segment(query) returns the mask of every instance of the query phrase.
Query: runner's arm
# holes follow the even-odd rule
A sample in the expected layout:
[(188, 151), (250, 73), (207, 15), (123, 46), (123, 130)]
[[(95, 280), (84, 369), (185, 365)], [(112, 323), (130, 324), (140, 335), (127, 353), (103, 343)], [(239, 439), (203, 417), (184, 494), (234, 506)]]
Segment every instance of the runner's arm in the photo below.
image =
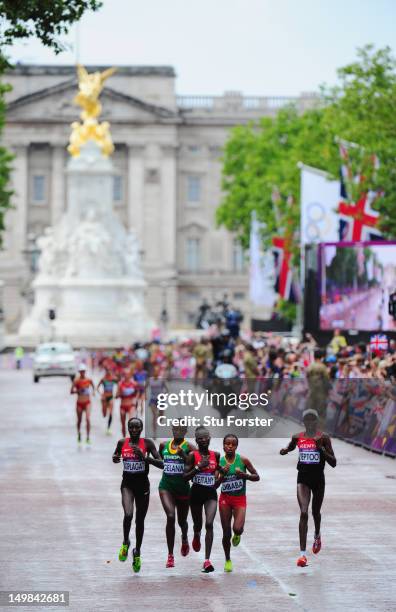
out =
[(75, 382), (74, 380), (71, 386), (70, 394), (72, 394), (77, 393), (77, 389), (75, 383)]
[(286, 455), (288, 453), (292, 451), (296, 448), (297, 444), (297, 435), (298, 434), (294, 435), (293, 436), (287, 447), (284, 448), (280, 450), (280, 454), (282, 455)]
[(241, 457), (242, 461), (246, 467), (247, 471), (248, 469), (249, 474), (241, 471), (240, 472), (238, 468), (235, 470), (242, 479), (247, 480), (254, 482), (260, 481), (260, 477), (256, 470), (250, 461), (250, 460), (245, 457)]
[(113, 463), (119, 463), (121, 459), (121, 450), (124, 443), (124, 439), (120, 439), (117, 444), (116, 448), (112, 456)]
[[(158, 468), (163, 469), (163, 461), (157, 449), (153, 440), (151, 439), (145, 439), (146, 447), (148, 451), (148, 453), (146, 459), (149, 464), (153, 465)], [(149, 454), (153, 455), (151, 456), (153, 457), (149, 457)]]
[(334, 453), (331, 442), (330, 437), (325, 434), (320, 440), (319, 444), (319, 448), (321, 449), (325, 459), (328, 464), (332, 467), (336, 467), (337, 462)]
[(192, 452), (187, 457), (185, 464), (185, 467), (183, 477), (184, 480), (187, 481), (191, 480), (198, 470), (195, 468), (199, 467), (194, 465), (195, 461), (195, 458)]
[(99, 387), (100, 389), (100, 387), (103, 383), (103, 379), (101, 379), (98, 383), (96, 388), (99, 393), (100, 391)]

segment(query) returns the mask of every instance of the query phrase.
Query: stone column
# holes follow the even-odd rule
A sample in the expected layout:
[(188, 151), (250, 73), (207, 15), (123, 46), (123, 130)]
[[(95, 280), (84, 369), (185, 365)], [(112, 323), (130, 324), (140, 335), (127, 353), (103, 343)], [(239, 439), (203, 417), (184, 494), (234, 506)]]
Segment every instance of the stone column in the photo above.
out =
[(162, 146), (161, 177), (161, 240), (164, 266), (172, 272), (176, 271), (176, 211), (177, 205), (176, 188), (177, 178), (176, 159), (177, 147), (173, 146)]
[(142, 248), (144, 241), (144, 155), (145, 147), (140, 145), (129, 145), (128, 150), (128, 184), (127, 191), (128, 195), (127, 210), (128, 229), (133, 229), (136, 233)]
[(161, 146), (162, 151), (161, 172), (161, 224), (160, 231), (161, 249), (163, 256), (164, 279), (167, 284), (167, 301), (170, 327), (178, 321), (177, 278), (176, 248), (177, 226), (177, 147), (173, 145)]
[(18, 262), (22, 262), (24, 257), (23, 251), (26, 247), (27, 219), (28, 195), (28, 146), (15, 146), (14, 151), (16, 156), (12, 164), (13, 168), (12, 177), (12, 184), (14, 191), (12, 201), (15, 208), (6, 215), (6, 227), (12, 228), (12, 243), (9, 245), (13, 255)]
[(57, 145), (52, 148), (51, 189), (51, 198), (50, 202), (51, 212), (51, 223), (53, 227), (60, 219), (64, 211), (66, 198), (65, 195), (65, 150), (64, 146), (57, 146)]

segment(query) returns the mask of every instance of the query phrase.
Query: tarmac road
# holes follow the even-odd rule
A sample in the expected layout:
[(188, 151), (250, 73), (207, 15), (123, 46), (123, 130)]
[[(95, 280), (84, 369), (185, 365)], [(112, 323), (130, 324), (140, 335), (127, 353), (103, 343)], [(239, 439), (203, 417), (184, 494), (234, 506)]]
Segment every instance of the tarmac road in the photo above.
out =
[[(281, 612), (298, 610), (323, 612), (353, 610), (388, 611), (395, 609), (396, 587), (396, 461), (338, 441), (333, 442), (338, 462), (336, 469), (326, 468), (326, 494), (322, 515), (323, 548), (318, 556), (309, 555), (309, 567), (296, 568), (298, 553), (298, 510), (295, 492), (296, 472), (296, 453), (281, 458), (278, 452), (285, 439), (241, 440), (240, 451), (251, 459), (261, 475), (260, 483), (248, 483), (248, 506), (246, 528), (240, 547), (232, 550), (234, 573), (224, 574), (220, 523), (217, 515), (212, 560), (217, 571), (209, 575), (199, 573), (204, 554), (192, 552), (186, 559), (179, 555), (180, 537), (177, 533), (176, 568), (166, 570), (165, 517), (156, 491), (161, 472), (152, 466), (150, 472), (152, 492), (142, 551), (143, 564), (139, 576), (132, 573), (129, 561), (123, 564), (118, 561), (118, 550), (122, 542), (122, 510), (120, 500), (121, 467), (110, 460), (119, 432), (118, 410), (111, 437), (106, 436), (97, 398), (93, 410), (92, 448), (76, 445), (74, 399), (69, 393), (69, 379), (48, 379), (34, 385), (30, 371), (0, 370), (1, 426), (0, 464), (1, 468), (0, 525), (0, 590), (66, 590), (70, 592), (70, 610), (87, 611), (192, 609), (218, 612), (255, 609)], [(308, 541), (312, 544), (313, 522), (310, 518)], [(220, 441), (215, 439), (211, 447), (220, 450)]]

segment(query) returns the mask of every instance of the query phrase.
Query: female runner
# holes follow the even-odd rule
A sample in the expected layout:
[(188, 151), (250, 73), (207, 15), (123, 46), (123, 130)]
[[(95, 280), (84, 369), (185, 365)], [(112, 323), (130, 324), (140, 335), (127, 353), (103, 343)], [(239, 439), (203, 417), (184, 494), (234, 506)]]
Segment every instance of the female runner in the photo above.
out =
[(285, 455), (293, 450), (298, 446), (299, 450), (299, 460), (297, 466), (298, 473), (297, 482), (297, 497), (300, 509), (299, 533), (300, 543), (300, 556), (296, 562), (299, 567), (307, 566), (306, 545), (308, 526), (308, 510), (312, 492), (312, 512), (315, 528), (315, 532), (312, 553), (317, 554), (321, 548), (321, 536), (320, 532), (321, 520), (321, 508), (324, 497), (325, 487), (324, 469), (326, 462), (334, 468), (336, 464), (336, 459), (332, 447), (330, 437), (318, 430), (318, 423), (319, 417), (317, 411), (310, 409), (303, 411), (303, 420), (306, 431), (293, 435), (288, 447), (279, 450), (281, 455)]
[(133, 375), (131, 370), (127, 370), (123, 379), (119, 382), (116, 394), (116, 398), (120, 398), (120, 415), (122, 431), (122, 434), (125, 438), (126, 432), (126, 419), (136, 415), (137, 395), (138, 387), (137, 383), (133, 379)]
[(118, 380), (108, 367), (106, 367), (104, 375), (97, 385), (97, 389), (100, 393), (100, 387), (102, 387), (101, 401), (102, 405), (102, 410), (103, 418), (108, 417), (107, 430), (106, 434), (110, 435), (111, 431), (110, 429), (112, 421), (113, 405), (113, 391), (118, 382)]
[(140, 437), (143, 429), (143, 421), (135, 416), (128, 420), (129, 438), (121, 438), (118, 442), (112, 458), (114, 463), (118, 463), (123, 459), (123, 474), (121, 486), (122, 505), (124, 510), (123, 529), (123, 543), (119, 551), (119, 560), (123, 562), (127, 559), (130, 543), (129, 536), (133, 515), (134, 503), (136, 511), (135, 524), (136, 541), (132, 556), (132, 567), (134, 572), (139, 572), (141, 567), (141, 548), (144, 532), (144, 524), (149, 504), (150, 494), (150, 485), (148, 477), (150, 463), (151, 464), (162, 468), (162, 462), (154, 443), (151, 439)]
[(163, 460), (163, 474), (159, 486), (159, 493), (162, 505), (167, 516), (166, 529), (166, 535), (168, 550), (168, 556), (166, 567), (170, 568), (174, 567), (175, 516), (177, 510), (178, 523), (181, 529), (182, 539), (181, 552), (182, 556), (187, 556), (189, 552), (189, 545), (187, 536), (188, 528), (187, 518), (189, 509), (190, 497), (190, 487), (183, 477), (187, 455), (197, 448), (184, 439), (188, 428), (180, 426), (172, 427), (173, 439), (166, 442), (161, 442), (159, 449), (159, 453)]
[[(231, 533), (233, 530), (232, 545), (237, 547), (244, 529), (246, 510), (246, 481), (249, 480), (255, 482), (259, 481), (260, 477), (250, 461), (236, 452), (238, 445), (238, 437), (233, 434), (228, 434), (224, 437), (223, 446), (225, 454), (220, 460), (220, 464), (219, 471), (222, 483), (219, 501), (219, 509), (223, 532), (223, 537), (222, 542), (226, 560), (225, 562), (224, 571), (231, 572), (233, 568), (230, 556), (231, 540)], [(232, 531), (230, 526), (233, 518)]]
[(200, 539), (202, 526), (202, 519), (203, 509), (205, 512), (205, 527), (206, 531), (205, 542), (205, 560), (201, 571), (205, 573), (213, 572), (214, 568), (210, 560), (210, 556), (213, 542), (213, 524), (217, 509), (217, 488), (220, 483), (220, 479), (215, 480), (219, 465), (219, 453), (209, 449), (210, 441), (210, 435), (208, 430), (204, 427), (198, 427), (195, 431), (195, 437), (198, 449), (191, 452), (187, 457), (184, 477), (186, 481), (193, 480), (191, 491), (190, 504), (193, 521), (194, 535), (192, 546), (197, 553), (201, 547)]

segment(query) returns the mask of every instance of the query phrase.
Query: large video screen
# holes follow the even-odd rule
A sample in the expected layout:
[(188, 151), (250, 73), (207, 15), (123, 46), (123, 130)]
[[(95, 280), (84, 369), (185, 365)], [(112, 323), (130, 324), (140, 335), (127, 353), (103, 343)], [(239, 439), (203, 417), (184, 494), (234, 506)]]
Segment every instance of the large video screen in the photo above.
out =
[(321, 267), (320, 284), (321, 299), (320, 304), (320, 329), (329, 330), (337, 328), (367, 331), (373, 330), (396, 331), (396, 323), (388, 313), (388, 307), (389, 295), (396, 290), (396, 242), (365, 242), (363, 243), (325, 243), (321, 245), (320, 256)]

